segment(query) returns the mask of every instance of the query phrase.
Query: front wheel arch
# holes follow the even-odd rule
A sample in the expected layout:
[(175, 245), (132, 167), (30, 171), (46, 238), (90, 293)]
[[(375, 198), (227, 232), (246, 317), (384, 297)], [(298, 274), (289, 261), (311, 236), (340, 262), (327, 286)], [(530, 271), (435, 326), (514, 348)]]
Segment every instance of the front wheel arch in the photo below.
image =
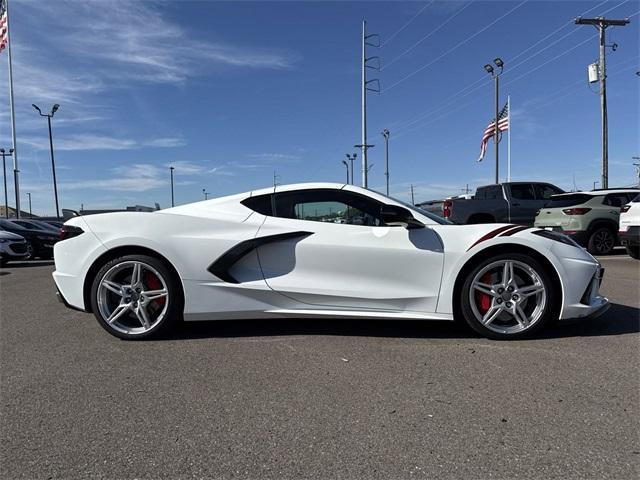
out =
[(452, 299), (453, 304), (452, 309), (456, 322), (464, 322), (461, 303), (462, 287), (467, 276), (479, 263), (486, 259), (495, 255), (509, 253), (517, 253), (530, 256), (542, 265), (551, 278), (554, 287), (558, 293), (559, 300), (556, 305), (554, 315), (560, 316), (564, 293), (558, 272), (546, 257), (532, 248), (516, 244), (501, 244), (489, 247), (477, 253), (466, 262), (459, 272), (455, 281)]
[(165, 265), (175, 277), (181, 287), (180, 293), (184, 304), (185, 295), (183, 282), (174, 266), (168, 259), (159, 253), (149, 248), (132, 245), (130, 246), (122, 246), (111, 249), (104, 253), (95, 260), (87, 272), (84, 280), (83, 289), (83, 298), (84, 308), (86, 312), (92, 313), (91, 302), (91, 290), (94, 279), (101, 268), (108, 262), (116, 258), (127, 255), (133, 255), (137, 254), (150, 256), (158, 259), (164, 263)]

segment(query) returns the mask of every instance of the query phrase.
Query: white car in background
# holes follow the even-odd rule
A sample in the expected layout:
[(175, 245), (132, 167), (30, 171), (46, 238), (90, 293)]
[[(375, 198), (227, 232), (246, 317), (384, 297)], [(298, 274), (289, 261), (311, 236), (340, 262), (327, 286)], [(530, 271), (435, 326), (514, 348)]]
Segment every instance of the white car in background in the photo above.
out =
[(72, 308), (93, 312), (101, 326), (117, 337), (128, 339), (146, 338), (171, 328), (179, 319), (192, 320), (270, 318), (348, 318), (436, 320), (461, 319), (483, 336), (498, 339), (518, 338), (533, 333), (554, 320), (589, 316), (604, 312), (609, 302), (599, 294), (603, 271), (598, 261), (566, 236), (542, 229), (508, 224), (454, 225), (439, 217), (379, 193), (351, 185), (324, 183), (310, 183), (269, 188), (190, 204), (154, 212), (123, 212), (74, 217), (65, 223), (54, 251), (56, 269), (53, 275), (61, 301)]
[(640, 194), (629, 203), (623, 206), (620, 211), (619, 228), (618, 236), (621, 242), (626, 248), (628, 254), (635, 259), (640, 259)]
[(27, 241), (21, 236), (4, 230), (0, 230), (0, 266), (5, 266), (8, 261), (25, 259), (29, 254), (27, 248)]

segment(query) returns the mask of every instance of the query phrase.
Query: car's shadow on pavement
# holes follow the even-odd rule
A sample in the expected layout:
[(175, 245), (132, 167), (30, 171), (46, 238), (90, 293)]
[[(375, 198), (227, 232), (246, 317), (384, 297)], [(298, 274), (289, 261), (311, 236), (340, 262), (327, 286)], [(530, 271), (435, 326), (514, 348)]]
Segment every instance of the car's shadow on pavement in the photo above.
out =
[[(165, 336), (162, 340), (243, 337), (277, 336), (290, 335), (321, 335), (408, 338), (458, 339), (479, 337), (468, 328), (455, 322), (443, 321), (384, 320), (360, 318), (356, 319), (326, 319), (293, 318), (287, 319), (235, 320), (186, 322), (170, 335)], [(529, 340), (539, 340), (556, 338), (617, 335), (640, 332), (640, 309), (617, 304), (613, 304), (609, 311), (597, 318), (553, 324)]]

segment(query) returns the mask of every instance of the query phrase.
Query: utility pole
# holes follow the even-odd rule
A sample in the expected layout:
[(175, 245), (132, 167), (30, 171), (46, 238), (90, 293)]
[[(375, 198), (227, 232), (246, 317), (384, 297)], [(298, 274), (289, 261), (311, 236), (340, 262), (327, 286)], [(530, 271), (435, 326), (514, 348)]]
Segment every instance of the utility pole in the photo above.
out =
[(357, 153), (354, 153), (351, 155), (347, 153), (346, 156), (350, 163), (350, 168), (351, 172), (350, 181), (351, 184), (354, 184), (354, 176), (353, 178), (354, 170), (354, 161), (355, 161), (357, 157)]
[(31, 194), (30, 192), (26, 192), (28, 197), (29, 209), (29, 217), (33, 219), (32, 210)]
[(171, 206), (173, 207), (175, 206), (174, 195), (174, 167), (172, 166), (170, 166), (170, 172), (171, 192)]
[(411, 201), (412, 205), (415, 205), (414, 193), (414, 189), (413, 184), (410, 185), (411, 197)]
[(385, 140), (385, 167), (386, 189), (386, 195), (389, 196), (389, 148), (388, 150), (390, 132), (388, 129), (384, 129), (381, 133)]
[(597, 181), (594, 181), (593, 184), (593, 190), (596, 190), (596, 184), (601, 183)]
[(599, 58), (598, 73), (600, 85), (600, 92), (602, 141), (602, 161), (601, 184), (601, 188), (608, 188), (608, 123), (607, 108), (606, 85), (606, 58), (605, 29), (611, 26), (624, 26), (629, 23), (629, 19), (617, 20), (608, 20), (603, 17), (589, 18), (579, 17), (575, 19), (575, 24), (582, 25), (592, 25), (599, 30)]
[(4, 148), (0, 148), (0, 153), (2, 156), (3, 168), (4, 188), (5, 210), (5, 218), (9, 219), (9, 214), (8, 197), (7, 188), (6, 165), (6, 156), (12, 156), (14, 149), (10, 148), (8, 153), (6, 153)]
[[(376, 34), (367, 34), (366, 27), (366, 21), (363, 19), (362, 24), (361, 51), (361, 124), (362, 128), (361, 135), (361, 144), (354, 146), (362, 149), (362, 186), (368, 189), (368, 160), (367, 149), (375, 146), (367, 143), (367, 124), (366, 101), (367, 91), (372, 91), (380, 93), (380, 85), (378, 79), (367, 80), (367, 68), (374, 68), (379, 70), (379, 56), (367, 57), (366, 46), (376, 47), (380, 47), (379, 36)], [(378, 60), (378, 66), (372, 66), (367, 63), (373, 60)], [(370, 43), (368, 40), (375, 37), (379, 38), (376, 43)], [(378, 88), (370, 88), (368, 85), (374, 82)]]

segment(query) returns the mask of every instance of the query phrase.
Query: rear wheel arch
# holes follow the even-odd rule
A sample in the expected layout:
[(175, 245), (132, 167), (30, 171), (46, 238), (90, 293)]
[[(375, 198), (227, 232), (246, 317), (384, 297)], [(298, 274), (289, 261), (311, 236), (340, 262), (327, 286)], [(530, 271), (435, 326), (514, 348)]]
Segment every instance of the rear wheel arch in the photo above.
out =
[(543, 255), (532, 248), (517, 244), (502, 244), (489, 247), (477, 253), (467, 261), (458, 273), (454, 284), (454, 288), (452, 297), (454, 318), (461, 321), (463, 317), (461, 301), (462, 287), (469, 273), (481, 262), (496, 255), (508, 253), (517, 253), (530, 256), (542, 265), (551, 278), (555, 290), (560, 293), (558, 295), (559, 300), (556, 306), (556, 314), (559, 316), (563, 302), (563, 290), (559, 275), (552, 263)]
[(88, 270), (84, 280), (83, 289), (83, 300), (85, 311), (92, 312), (91, 303), (91, 291), (93, 282), (95, 277), (103, 266), (108, 262), (116, 258), (128, 255), (133, 255), (137, 254), (151, 256), (163, 262), (178, 282), (181, 287), (180, 293), (183, 301), (185, 297), (184, 290), (184, 286), (178, 272), (168, 259), (154, 250), (144, 247), (134, 245), (117, 247), (109, 250), (96, 259)]
[(589, 234), (593, 233), (596, 229), (603, 228), (608, 228), (613, 231), (613, 233), (617, 235), (618, 228), (618, 224), (612, 220), (604, 219), (596, 219), (591, 221), (586, 230)]

